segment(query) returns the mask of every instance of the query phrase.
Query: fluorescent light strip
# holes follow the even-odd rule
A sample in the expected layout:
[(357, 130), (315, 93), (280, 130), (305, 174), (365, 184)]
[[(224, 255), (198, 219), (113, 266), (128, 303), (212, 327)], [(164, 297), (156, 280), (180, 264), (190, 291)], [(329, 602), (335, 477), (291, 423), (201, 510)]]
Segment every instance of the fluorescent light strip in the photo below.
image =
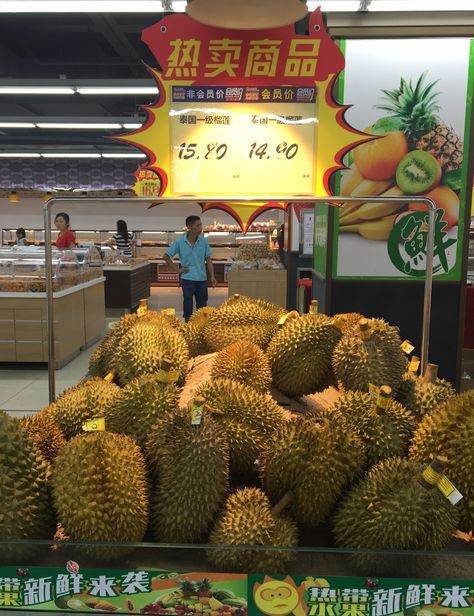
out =
[(124, 129), (138, 129), (142, 127), (143, 125), (144, 124), (136, 123), (125, 123), (122, 125)]
[(122, 13), (151, 12), (162, 12), (162, 2), (155, 0), (135, 0), (133, 3), (128, 0), (69, 0), (65, 2), (64, 0), (0, 0), (0, 12), (11, 13), (19, 12), (23, 13), (28, 12), (45, 13), (58, 12), (63, 13), (80, 12), (95, 13), (99, 12)]
[(36, 95), (40, 94), (51, 95), (66, 95), (75, 94), (74, 88), (70, 87), (54, 87), (32, 86), (0, 86), (0, 94), (20, 94), (29, 95), (27, 94)]
[(42, 158), (100, 158), (102, 154), (96, 153), (62, 153), (41, 153)]
[(158, 94), (158, 87), (142, 87), (136, 86), (138, 87), (78, 87), (77, 92), (83, 95), (121, 95), (144, 94)]
[(0, 158), (38, 158), (42, 157), (47, 158), (90, 158), (121, 159), (142, 159), (147, 157), (144, 153), (75, 153), (53, 152), (36, 153), (24, 152), (0, 152)]
[(130, 158), (128, 159), (146, 158), (146, 155), (142, 153), (102, 153), (102, 157), (104, 158), (113, 159), (123, 159)]
[(474, 11), (474, 5), (472, 0), (439, 0), (372, 0), (367, 9), (372, 12), (385, 12), (392, 11), (396, 12), (403, 11), (465, 11)]
[(10, 153), (0, 152), (0, 158), (40, 158), (40, 154), (38, 153), (26, 153), (28, 152), (20, 153), (16, 153), (14, 152)]
[(36, 124), (38, 128), (47, 129), (102, 129), (121, 129), (122, 125), (118, 123), (58, 123), (42, 122)]
[(35, 128), (35, 124), (34, 123), (22, 122), (0, 122), (0, 128)]
[(360, 4), (360, 0), (327, 0), (317, 1), (309, 0), (307, 3), (307, 7), (309, 11), (314, 11), (320, 5), (322, 12), (347, 12), (358, 11)]

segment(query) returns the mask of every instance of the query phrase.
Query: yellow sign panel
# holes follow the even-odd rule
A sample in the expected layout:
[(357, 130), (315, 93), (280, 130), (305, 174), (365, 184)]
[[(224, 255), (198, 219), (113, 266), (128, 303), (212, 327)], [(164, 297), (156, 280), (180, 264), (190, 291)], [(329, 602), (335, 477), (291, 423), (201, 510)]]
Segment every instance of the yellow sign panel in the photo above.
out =
[(313, 193), (316, 172), (314, 158), (317, 122), (315, 102), (305, 103), (258, 103), (224, 102), (219, 105), (214, 102), (200, 101), (195, 103), (186, 102), (173, 102), (170, 114), (171, 126), (171, 189), (173, 194), (242, 195), (309, 195)]

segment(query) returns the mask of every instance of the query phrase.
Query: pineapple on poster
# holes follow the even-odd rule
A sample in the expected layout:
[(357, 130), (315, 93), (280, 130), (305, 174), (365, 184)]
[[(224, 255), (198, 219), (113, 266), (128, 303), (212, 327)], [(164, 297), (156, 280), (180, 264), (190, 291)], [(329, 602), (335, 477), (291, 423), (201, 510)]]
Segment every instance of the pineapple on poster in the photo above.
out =
[(340, 85), (341, 100), (351, 105), (346, 117), (352, 127), (381, 136), (376, 140), (354, 147), (344, 159), (348, 169), (341, 173), (339, 193), (343, 196), (381, 196), (381, 203), (345, 203), (340, 210), (335, 232), (337, 239), (337, 262), (334, 277), (394, 278), (423, 277), (426, 264), (427, 218), (426, 205), (412, 202), (383, 202), (382, 196), (400, 197), (414, 195), (431, 197), (436, 204), (435, 249), (434, 274), (439, 280), (459, 280), (460, 272), (466, 188), (470, 101), (469, 96), (469, 67), (473, 44), (469, 39), (437, 40), (396, 39), (392, 40), (349, 40), (345, 42), (346, 69)]

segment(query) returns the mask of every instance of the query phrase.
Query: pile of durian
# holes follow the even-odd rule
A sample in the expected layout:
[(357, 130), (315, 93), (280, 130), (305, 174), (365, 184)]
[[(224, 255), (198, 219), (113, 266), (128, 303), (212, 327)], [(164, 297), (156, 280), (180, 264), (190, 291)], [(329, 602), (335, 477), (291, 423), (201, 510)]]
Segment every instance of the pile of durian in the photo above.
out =
[[(432, 371), (423, 379), (409, 368), (397, 328), (380, 319), (366, 319), (358, 314), (335, 315), (289, 313), (266, 301), (234, 296), (218, 308), (203, 308), (194, 313), (186, 327), (180, 320), (150, 311), (140, 318), (131, 313), (118, 320), (91, 357), (88, 376), (35, 416), (19, 421), (0, 411), (0, 539), (50, 539), (59, 524), (61, 535), (75, 542), (91, 542), (84, 550), (102, 560), (124, 555), (128, 548), (96, 547), (94, 542), (138, 543), (145, 539), (163, 543), (209, 543), (208, 559), (212, 567), (227, 571), (288, 572), (300, 536), (306, 539), (320, 526), (330, 527), (336, 546), (359, 550), (350, 557), (357, 570), (382, 567), (386, 559), (370, 552), (373, 548), (439, 550), (447, 546), (458, 529), (469, 531), (474, 527), (474, 391), (459, 395)], [(435, 459), (464, 498), (453, 506), (438, 488), (423, 481), (422, 472)], [(211, 366), (184, 403), (182, 395), (193, 358), (204, 355)], [(333, 387), (332, 404), (317, 404), (313, 395)], [(104, 418), (105, 430), (84, 431), (93, 421)], [(7, 559), (12, 555), (4, 548), (0, 558)], [(261, 547), (232, 549), (228, 545)]]

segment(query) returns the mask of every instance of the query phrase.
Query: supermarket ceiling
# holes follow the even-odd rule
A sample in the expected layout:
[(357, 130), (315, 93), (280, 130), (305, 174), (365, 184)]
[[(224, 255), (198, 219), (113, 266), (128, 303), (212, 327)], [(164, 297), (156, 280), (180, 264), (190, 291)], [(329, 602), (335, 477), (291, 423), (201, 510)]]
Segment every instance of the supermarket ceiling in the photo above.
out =
[[(0, 0), (0, 155), (16, 152), (42, 152), (59, 150), (81, 152), (132, 152), (129, 146), (107, 139), (107, 135), (119, 134), (142, 123), (145, 115), (139, 106), (151, 103), (156, 98), (156, 88), (143, 63), (157, 67), (156, 61), (141, 39), (141, 31), (161, 19), (168, 10), (183, 10), (187, 2), (139, 0), (115, 0), (111, 6), (127, 5), (128, 9), (145, 5), (159, 7), (161, 11), (113, 12), (28, 12), (32, 6), (44, 6), (56, 2), (64, 9), (72, 0)], [(367, 24), (369, 20), (380, 25), (382, 13), (369, 14), (371, 6), (382, 1), (391, 8), (408, 0), (324, 0), (320, 2), (308, 2), (308, 8), (322, 3), (331, 34), (344, 36), (345, 29)], [(444, 28), (448, 22), (453, 27), (474, 29), (474, 0), (449, 0), (450, 13), (443, 13), (444, 19), (428, 18), (433, 28)], [(47, 93), (13, 93), (5, 88), (38, 87), (69, 88), (69, 94)], [(146, 88), (132, 94), (91, 94), (85, 90), (90, 87)], [(82, 128), (50, 127), (50, 123), (107, 124), (108, 128)], [(429, 6), (431, 11), (438, 0), (409, 0), (410, 5)], [(297, 33), (305, 33), (307, 17), (295, 24)], [(400, 10), (397, 19), (398, 26), (408, 19), (406, 11)], [(103, 0), (94, 0), (88, 6), (95, 5), (94, 11)], [(457, 2), (462, 12), (457, 14), (453, 10)]]

